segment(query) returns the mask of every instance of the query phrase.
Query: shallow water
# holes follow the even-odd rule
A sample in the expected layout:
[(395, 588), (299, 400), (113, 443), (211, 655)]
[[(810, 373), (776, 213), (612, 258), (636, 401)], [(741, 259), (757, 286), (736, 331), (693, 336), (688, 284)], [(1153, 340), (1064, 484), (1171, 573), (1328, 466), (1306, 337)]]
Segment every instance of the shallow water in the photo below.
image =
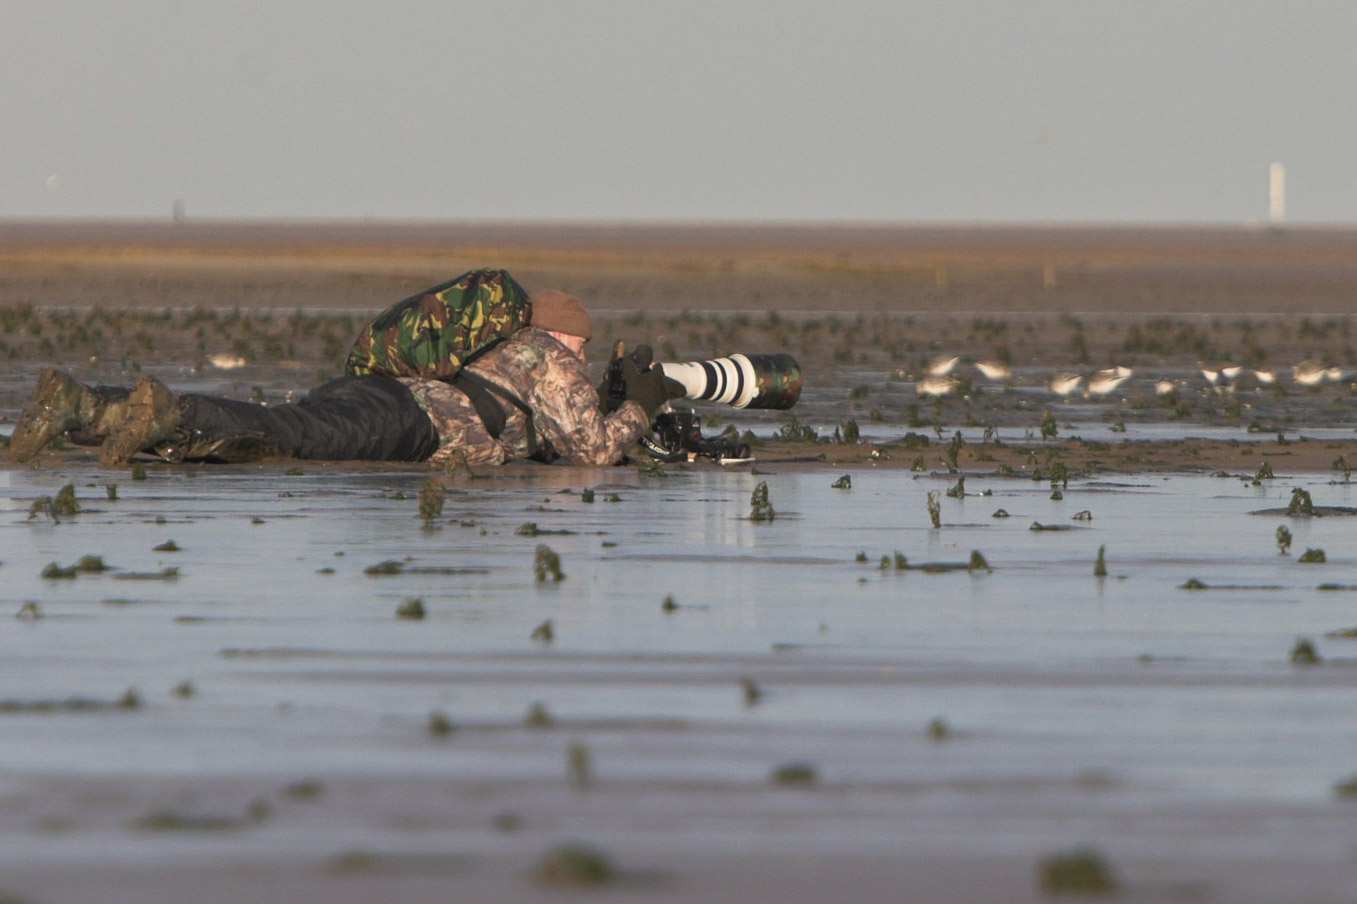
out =
[[(427, 470), (308, 465), (290, 477), (284, 467), (149, 467), (146, 481), (88, 467), (0, 470), (0, 613), (35, 603), (41, 617), (0, 620), (0, 702), (0, 728), (0, 867), (17, 894), (97, 900), (99, 888), (60, 883), (117, 869), (271, 869), (313, 878), (344, 853), (361, 851), (402, 875), (520, 890), (537, 855), (568, 838), (604, 848), (624, 868), (669, 877), (626, 894), (664, 899), (701, 887), (706, 862), (783, 863), (810, 855), (875, 858), (878, 871), (931, 855), (1021, 864), (1021, 887), (1002, 887), (998, 900), (1036, 897), (1030, 873), (1042, 855), (1094, 845), (1142, 899), (1271, 900), (1304, 879), (1317, 900), (1344, 900), (1357, 878), (1352, 839), (1357, 803), (1335, 798), (1334, 785), (1357, 773), (1357, 640), (1324, 639), (1323, 632), (1357, 626), (1357, 591), (1318, 589), (1321, 584), (1357, 585), (1357, 519), (1250, 515), (1287, 504), (1293, 485), (1307, 488), (1318, 505), (1355, 505), (1353, 488), (1318, 476), (1264, 482), (1182, 476), (1072, 482), (1058, 503), (1045, 483), (972, 476), (965, 499), (942, 498), (942, 530), (931, 528), (924, 499), (955, 479), (851, 468), (852, 489), (831, 489), (835, 474), (767, 467), (763, 475), (702, 465), (650, 479), (630, 469), (513, 468), (449, 486), (442, 516), (426, 528), (416, 499)], [(84, 512), (60, 523), (27, 516), (32, 500), (73, 482)], [(963, 562), (980, 550), (992, 572), (882, 570), (881, 557), (902, 553), (911, 565)], [(39, 577), (46, 563), (68, 564), (96, 554), (115, 570), (61, 581)], [(776, 786), (769, 773), (790, 760), (812, 764), (818, 781), (809, 788)], [(538, 584), (531, 568), (538, 543), (559, 553), (565, 580)], [(585, 743), (592, 777), (584, 790), (568, 780), (567, 749)], [(750, 522), (750, 491), (766, 479), (776, 520)], [(1325, 662), (1308, 668), (1287, 661), (1298, 636), (1312, 639)], [(114, 703), (134, 687), (141, 707), (76, 709), (71, 699)], [(1295, 537), (1290, 556), (1278, 555), (1274, 531), (1284, 522)], [(409, 597), (423, 599), (424, 620), (394, 617)], [(554, 726), (526, 727), (524, 715), (540, 701)], [(392, 559), (406, 566), (398, 575), (367, 576), (365, 568)], [(458, 727), (444, 738), (426, 729), (434, 710)], [(1297, 564), (1306, 547), (1325, 548), (1327, 565)], [(1107, 579), (1092, 576), (1099, 546), (1106, 546)], [(178, 567), (174, 580), (127, 579)], [(530, 638), (550, 618), (553, 642)], [(763, 692), (747, 703), (742, 678)], [(1190, 577), (1216, 589), (1181, 590)], [(950, 736), (929, 738), (936, 717)]]

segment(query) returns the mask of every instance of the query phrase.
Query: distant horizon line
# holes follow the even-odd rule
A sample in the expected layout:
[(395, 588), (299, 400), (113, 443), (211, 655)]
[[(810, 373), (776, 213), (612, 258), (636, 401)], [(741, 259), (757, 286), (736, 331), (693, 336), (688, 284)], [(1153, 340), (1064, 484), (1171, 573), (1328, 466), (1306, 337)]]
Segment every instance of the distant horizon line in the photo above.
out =
[(92, 215), (0, 216), (0, 228), (24, 226), (162, 226), (171, 227), (263, 225), (286, 226), (369, 227), (373, 226), (452, 227), (487, 226), (499, 228), (518, 227), (618, 228), (622, 227), (719, 228), (725, 227), (919, 229), (1135, 229), (1139, 230), (1210, 229), (1251, 231), (1320, 230), (1357, 229), (1357, 220), (1288, 220), (1277, 222), (1264, 218), (1244, 220), (1180, 219), (1153, 220), (1084, 218), (1052, 219), (912, 219), (809, 217), (805, 218), (756, 218), (618, 217), (614, 218), (518, 217), (275, 216), (271, 215), (213, 216), (127, 215)]

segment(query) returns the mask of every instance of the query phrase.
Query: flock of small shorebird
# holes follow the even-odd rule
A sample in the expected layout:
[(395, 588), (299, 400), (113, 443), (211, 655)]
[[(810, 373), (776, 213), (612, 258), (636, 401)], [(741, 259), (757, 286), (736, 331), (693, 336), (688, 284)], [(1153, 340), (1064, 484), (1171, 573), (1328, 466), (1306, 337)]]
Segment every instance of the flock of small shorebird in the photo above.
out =
[[(971, 367), (988, 382), (1006, 384), (1013, 380), (1013, 369), (997, 361), (969, 360), (959, 355), (945, 355), (932, 360), (917, 379), (903, 371), (895, 371), (896, 378), (914, 379), (916, 391), (920, 396), (939, 397), (957, 393), (964, 383), (954, 375), (959, 367)], [(1133, 375), (1133, 369), (1122, 365), (1098, 369), (1091, 373), (1057, 372), (1050, 379), (1049, 392), (1066, 399), (1080, 392), (1084, 398), (1106, 398), (1117, 392)], [(1277, 371), (1270, 368), (1249, 368), (1228, 364), (1212, 367), (1198, 361), (1198, 369), (1205, 383), (1204, 389), (1220, 395), (1232, 394), (1238, 386), (1251, 384), (1256, 388), (1272, 387), (1279, 380)], [(1340, 383), (1352, 378), (1342, 368), (1313, 361), (1303, 361), (1291, 367), (1291, 378), (1297, 386), (1305, 388), (1317, 387), (1326, 383)], [(1189, 380), (1158, 379), (1154, 384), (1156, 396), (1165, 397), (1189, 387)]]
[[(997, 361), (967, 359), (959, 355), (944, 355), (931, 360), (918, 378), (904, 371), (895, 371), (894, 377), (914, 381), (919, 396), (941, 397), (960, 391), (962, 381), (953, 375), (959, 367), (972, 367), (986, 382), (1010, 384), (1014, 376), (1010, 367)], [(1066, 399), (1080, 392), (1085, 399), (1104, 399), (1116, 392), (1133, 376), (1133, 369), (1125, 366), (1100, 368), (1092, 373), (1057, 372), (1050, 379), (1049, 392)], [(1277, 370), (1269, 368), (1249, 368), (1228, 364), (1211, 367), (1198, 362), (1198, 369), (1206, 384), (1204, 389), (1222, 395), (1232, 394), (1238, 386), (1252, 379), (1254, 388), (1272, 387), (1278, 380)], [(1341, 383), (1357, 375), (1348, 374), (1342, 368), (1313, 361), (1303, 361), (1291, 367), (1291, 378), (1297, 386), (1305, 388), (1317, 387), (1326, 383)], [(216, 354), (208, 357), (208, 362), (217, 369), (230, 370), (244, 366), (246, 360), (236, 355)], [(1190, 384), (1184, 380), (1158, 379), (1154, 385), (1156, 396), (1169, 397)]]

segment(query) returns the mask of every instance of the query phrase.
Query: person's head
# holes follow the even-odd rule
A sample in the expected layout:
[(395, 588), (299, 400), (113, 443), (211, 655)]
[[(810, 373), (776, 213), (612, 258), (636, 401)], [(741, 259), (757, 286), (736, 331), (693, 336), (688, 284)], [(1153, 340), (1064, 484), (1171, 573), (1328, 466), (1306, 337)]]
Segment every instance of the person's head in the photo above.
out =
[(581, 300), (574, 296), (559, 290), (549, 289), (531, 294), (532, 307), (531, 326), (549, 332), (580, 358), (584, 359), (584, 347), (591, 337), (592, 333), (590, 320)]

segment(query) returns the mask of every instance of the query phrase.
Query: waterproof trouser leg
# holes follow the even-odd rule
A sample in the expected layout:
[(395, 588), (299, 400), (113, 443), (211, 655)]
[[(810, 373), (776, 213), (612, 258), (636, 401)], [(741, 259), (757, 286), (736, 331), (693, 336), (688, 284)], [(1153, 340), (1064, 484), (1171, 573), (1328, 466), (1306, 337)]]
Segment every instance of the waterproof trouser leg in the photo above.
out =
[(388, 377), (366, 375), (334, 379), (312, 390), (300, 402), (269, 407), (206, 395), (186, 394), (179, 397), (181, 416), (177, 425), (181, 440), (178, 457), (193, 460), (245, 461), (278, 456), (315, 460), (422, 461), (438, 448), (438, 437), (431, 421), (402, 382)]

